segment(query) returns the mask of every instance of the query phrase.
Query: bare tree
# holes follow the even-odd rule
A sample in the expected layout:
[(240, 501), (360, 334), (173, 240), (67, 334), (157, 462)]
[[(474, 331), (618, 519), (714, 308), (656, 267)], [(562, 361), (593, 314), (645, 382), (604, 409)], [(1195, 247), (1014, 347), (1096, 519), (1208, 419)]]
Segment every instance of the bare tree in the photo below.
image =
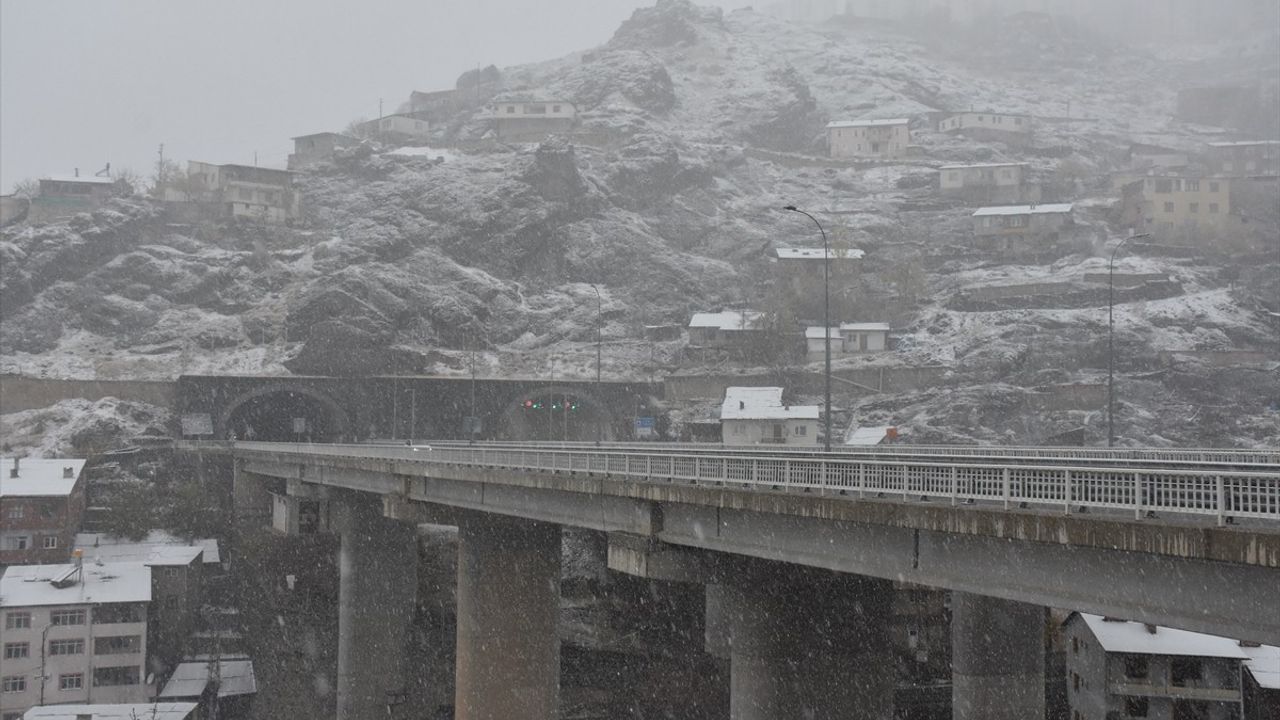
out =
[(39, 181), (34, 178), (27, 178), (14, 183), (12, 194), (16, 196), (31, 199), (39, 196)]

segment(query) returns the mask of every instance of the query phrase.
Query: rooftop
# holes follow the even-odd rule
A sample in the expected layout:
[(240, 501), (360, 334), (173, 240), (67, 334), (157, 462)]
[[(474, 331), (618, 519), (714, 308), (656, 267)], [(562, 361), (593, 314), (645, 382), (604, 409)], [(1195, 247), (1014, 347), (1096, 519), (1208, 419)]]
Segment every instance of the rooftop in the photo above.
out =
[(134, 704), (73, 704), (51, 705), (32, 707), (22, 716), (23, 720), (144, 720), (184, 720), (193, 714), (197, 706), (195, 702), (157, 702)]
[(67, 175), (60, 174), (56, 175), (52, 175), (41, 179), (50, 181), (101, 184), (112, 184), (116, 181), (113, 178), (90, 175)]
[(1272, 690), (1280, 690), (1280, 647), (1268, 645), (1261, 645), (1256, 647), (1240, 646), (1240, 650), (1249, 657), (1245, 666), (1261, 687)]
[(839, 327), (840, 331), (871, 332), (879, 331), (888, 332), (890, 329), (889, 324), (880, 322), (871, 322), (867, 323), (841, 323)]
[(1175, 656), (1218, 657), (1243, 660), (1248, 658), (1236, 640), (1171, 628), (1154, 626), (1155, 632), (1150, 632), (1147, 626), (1139, 622), (1109, 620), (1097, 615), (1080, 613), (1079, 617), (1083, 620), (1106, 652)]
[[(177, 667), (159, 695), (160, 698), (199, 698), (211, 681), (213, 667), (210, 657), (180, 663)], [(257, 689), (252, 660), (244, 656), (223, 656), (218, 662), (218, 697), (225, 697), (254, 694)]]
[(295, 140), (324, 137), (334, 137), (353, 142), (359, 142), (359, 140), (350, 136), (341, 133), (327, 131), (295, 136), (289, 139)]
[(56, 587), (52, 581), (74, 578), (75, 564), (41, 565), (10, 565), (0, 577), (0, 607), (22, 607), (145, 602), (151, 599), (151, 568), (139, 562), (101, 563), (85, 562), (80, 579), (62, 588)]
[(747, 310), (742, 312), (734, 311), (725, 311), (713, 313), (694, 313), (687, 327), (694, 328), (716, 328), (722, 330), (736, 331), (753, 329), (760, 324), (764, 316), (761, 312)]
[[(65, 497), (71, 493), (86, 461), (82, 459), (34, 458), (26, 457), (17, 459), (10, 457), (0, 457), (0, 497)], [(18, 469), (18, 478), (10, 477), (16, 461)], [(69, 467), (71, 477), (66, 477)]]
[(203, 552), (203, 564), (220, 563), (218, 544), (216, 538), (184, 540), (160, 530), (152, 530), (141, 540), (137, 541), (111, 536), (105, 533), (76, 533), (73, 546), (83, 549), (85, 561), (100, 559), (105, 562), (142, 562), (149, 565), (186, 565), (199, 553)]
[(1028, 166), (1027, 162), (998, 162), (994, 163), (953, 164), (940, 166), (940, 170), (976, 169), (981, 168), (997, 168), (1021, 166)]
[(825, 259), (861, 259), (864, 255), (864, 251), (857, 249), (846, 249), (836, 248), (825, 251), (820, 248), (775, 248), (776, 256), (780, 259), (820, 260)]
[(859, 427), (851, 430), (846, 436), (844, 442), (845, 445), (859, 446), (870, 446), (879, 444), (885, 440), (889, 435), (890, 431), (894, 429), (892, 426), (875, 426), (871, 427)]
[(782, 403), (783, 388), (779, 387), (727, 387), (721, 410), (721, 420), (798, 419), (819, 419), (819, 406), (787, 406)]
[(1058, 214), (1071, 212), (1073, 207), (1072, 203), (1058, 203), (1052, 204), (983, 207), (973, 213), (973, 217), (1015, 215), (1044, 214)]
[[(807, 326), (805, 332), (806, 339), (820, 339), (824, 338), (824, 328), (821, 326)], [(839, 327), (832, 327), (827, 329), (830, 337), (834, 339), (842, 339)]]
[(894, 119), (858, 120), (848, 120), (832, 121), (827, 124), (826, 128), (870, 127), (877, 126), (887, 126), (909, 124), (910, 118), (896, 118)]

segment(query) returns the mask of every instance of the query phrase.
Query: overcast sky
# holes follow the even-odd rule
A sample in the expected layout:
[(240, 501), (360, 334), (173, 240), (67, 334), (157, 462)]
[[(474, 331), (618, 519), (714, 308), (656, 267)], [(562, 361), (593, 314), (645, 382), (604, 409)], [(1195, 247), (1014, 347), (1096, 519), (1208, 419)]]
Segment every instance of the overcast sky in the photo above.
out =
[(634, 8), (653, 0), (360, 0), (1, 0), (0, 5), (0, 189), (7, 194), (16, 180), (79, 169), (90, 174), (107, 163), (150, 176), (160, 142), (169, 158), (252, 164), (256, 150), (260, 164), (282, 167), (291, 148), (290, 136), (341, 129), (354, 118), (377, 116), (380, 97), (390, 113), (414, 90), (449, 89), (461, 72), (482, 65), (505, 66), (549, 59), (604, 43)]

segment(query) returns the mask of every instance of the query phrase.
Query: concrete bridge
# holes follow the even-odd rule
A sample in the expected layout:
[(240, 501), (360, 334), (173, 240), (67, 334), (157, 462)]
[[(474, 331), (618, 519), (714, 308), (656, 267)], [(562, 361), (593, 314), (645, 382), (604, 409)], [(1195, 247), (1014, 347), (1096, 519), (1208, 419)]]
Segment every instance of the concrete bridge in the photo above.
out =
[[(729, 656), (732, 719), (892, 718), (893, 680), (886, 632), (892, 580), (952, 590), (953, 706), (956, 720), (1044, 717), (1044, 608), (1071, 609), (1280, 644), (1280, 466), (1273, 453), (901, 447), (835, 454), (667, 445), (570, 446), (435, 443), (432, 447), (243, 443), (213, 451), (234, 452), (236, 510), (294, 532), (307, 527), (341, 534), (339, 719), (380, 717), (379, 704), (408, 671), (397, 651), (412, 602), (412, 522), (440, 522), (459, 526), (456, 718), (556, 718), (559, 685), (556, 622), (562, 525), (607, 532), (610, 568), (659, 580), (706, 583), (706, 640)], [(376, 612), (366, 598), (382, 600)]]
[(534, 379), (398, 376), (352, 378), (292, 376), (183, 376), (178, 379), (175, 408), (179, 417), (204, 417), (204, 429), (220, 440), (234, 436), (241, 439), (329, 442), (375, 438), (401, 440), (426, 437), (471, 438), (464, 425), (468, 416), (481, 419), (477, 437), (534, 440), (610, 440), (629, 436), (634, 417), (650, 415), (653, 401), (662, 396), (662, 383)]

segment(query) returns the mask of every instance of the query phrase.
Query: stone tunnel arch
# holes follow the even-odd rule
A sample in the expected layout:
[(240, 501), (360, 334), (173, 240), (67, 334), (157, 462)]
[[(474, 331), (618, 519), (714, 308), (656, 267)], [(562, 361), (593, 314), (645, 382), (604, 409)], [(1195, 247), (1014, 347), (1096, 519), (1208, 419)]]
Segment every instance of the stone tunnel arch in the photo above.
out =
[[(219, 427), (223, 436), (229, 438), (232, 433), (240, 440), (337, 442), (349, 437), (350, 421), (347, 414), (333, 398), (323, 392), (284, 383), (275, 383), (238, 395), (221, 414)], [(295, 418), (303, 418), (305, 422), (300, 432), (295, 425)]]
[[(502, 412), (501, 438), (509, 440), (568, 441), (592, 441), (598, 438), (604, 442), (615, 439), (614, 415), (601, 397), (591, 390), (578, 385), (563, 384), (527, 388), (509, 401)], [(577, 405), (577, 409), (564, 410), (565, 401)], [(525, 407), (529, 401), (541, 407)]]

